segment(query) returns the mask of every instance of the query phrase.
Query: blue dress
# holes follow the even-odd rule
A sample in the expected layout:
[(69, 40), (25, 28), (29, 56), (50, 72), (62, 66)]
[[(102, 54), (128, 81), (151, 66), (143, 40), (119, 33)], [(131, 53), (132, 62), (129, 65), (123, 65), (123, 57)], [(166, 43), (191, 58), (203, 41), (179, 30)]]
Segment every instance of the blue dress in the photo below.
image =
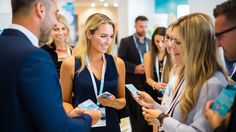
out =
[[(73, 91), (74, 95), (73, 100), (73, 105), (75, 108), (79, 104), (89, 99), (96, 103), (97, 101), (94, 90), (91, 77), (87, 67), (85, 65), (85, 67), (78, 75), (78, 72), (77, 72), (80, 67), (81, 63), (79, 59), (75, 58), (75, 71), (73, 83)], [(107, 62), (105, 75), (103, 92), (107, 91), (111, 93), (117, 98), (118, 96), (118, 75), (115, 63), (113, 58), (111, 55), (105, 54), (105, 57)], [(92, 128), (91, 132), (120, 132), (120, 130), (118, 112), (116, 109), (109, 107), (105, 107), (106, 109), (106, 127), (100, 127)], [(95, 75), (94, 77), (97, 85), (97, 89), (99, 92), (100, 88), (100, 80), (98, 80)], [(99, 107), (104, 107), (100, 105)]]

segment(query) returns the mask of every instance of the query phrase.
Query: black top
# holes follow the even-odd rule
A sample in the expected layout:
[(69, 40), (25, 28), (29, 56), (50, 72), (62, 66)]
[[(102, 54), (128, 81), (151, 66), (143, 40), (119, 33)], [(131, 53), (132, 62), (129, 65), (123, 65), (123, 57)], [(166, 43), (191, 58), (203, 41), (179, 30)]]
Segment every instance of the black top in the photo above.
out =
[(59, 78), (60, 78), (60, 70), (62, 62), (63, 61), (58, 61), (58, 56), (56, 52), (56, 47), (54, 42), (53, 41), (51, 45), (50, 43), (50, 46), (45, 44), (45, 46), (44, 44), (41, 48), (48, 52), (52, 59), (56, 67)]

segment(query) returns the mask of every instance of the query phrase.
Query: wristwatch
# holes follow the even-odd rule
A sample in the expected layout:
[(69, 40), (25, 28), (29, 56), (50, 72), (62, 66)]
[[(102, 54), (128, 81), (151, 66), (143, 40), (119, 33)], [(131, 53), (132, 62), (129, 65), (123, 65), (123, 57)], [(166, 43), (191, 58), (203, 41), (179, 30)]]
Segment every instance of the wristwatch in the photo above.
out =
[(161, 113), (154, 122), (158, 127), (162, 126), (164, 118), (168, 117), (166, 114), (162, 113)]

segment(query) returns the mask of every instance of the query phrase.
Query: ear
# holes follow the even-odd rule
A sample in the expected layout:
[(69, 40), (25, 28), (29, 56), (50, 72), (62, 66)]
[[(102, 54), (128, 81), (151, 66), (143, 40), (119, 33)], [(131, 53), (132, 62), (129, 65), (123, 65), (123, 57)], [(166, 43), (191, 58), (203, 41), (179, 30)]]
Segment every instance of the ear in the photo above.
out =
[(44, 19), (46, 14), (46, 11), (44, 6), (41, 2), (37, 2), (39, 3), (36, 3), (35, 8), (37, 15), (42, 19)]
[(88, 32), (87, 30), (86, 35), (88, 39), (91, 39), (91, 35), (92, 36), (89, 30)]

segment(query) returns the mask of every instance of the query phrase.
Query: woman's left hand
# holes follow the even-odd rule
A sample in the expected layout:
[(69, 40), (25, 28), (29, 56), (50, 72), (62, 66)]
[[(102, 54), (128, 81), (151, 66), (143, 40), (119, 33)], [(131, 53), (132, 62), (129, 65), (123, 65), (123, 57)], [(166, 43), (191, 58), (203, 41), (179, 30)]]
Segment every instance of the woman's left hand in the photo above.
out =
[(156, 123), (154, 123), (157, 118), (162, 112), (161, 110), (157, 109), (150, 109), (143, 107), (142, 108), (143, 112), (142, 113), (144, 117), (144, 118), (148, 123), (149, 125), (153, 125)]
[(115, 103), (116, 99), (115, 96), (113, 96), (109, 98), (98, 97), (98, 101), (100, 102), (102, 106), (111, 107), (113, 107), (111, 106)]

